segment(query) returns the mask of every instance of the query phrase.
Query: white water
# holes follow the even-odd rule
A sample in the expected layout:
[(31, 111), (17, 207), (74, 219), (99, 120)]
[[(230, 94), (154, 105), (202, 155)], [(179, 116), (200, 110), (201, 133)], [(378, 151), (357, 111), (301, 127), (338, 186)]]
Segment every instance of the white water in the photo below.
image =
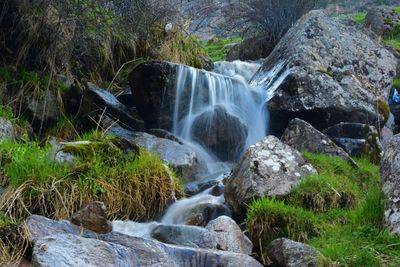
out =
[[(248, 135), (246, 141), (245, 149), (260, 140), (266, 135), (268, 115), (264, 104), (272, 98), (276, 90), (289, 73), (284, 63), (278, 64), (267, 74), (256, 73), (256, 75), (263, 75), (261, 79), (252, 79), (260, 82), (248, 83), (250, 74), (256, 72), (256, 66), (249, 64), (236, 62), (232, 64), (222, 63), (217, 65), (217, 71), (226, 75), (218, 74), (195, 69), (181, 65), (177, 71), (176, 92), (172, 132), (186, 144), (195, 150), (200, 160), (206, 164), (207, 172), (203, 174), (204, 179), (217, 179), (223, 177), (219, 174), (229, 171), (229, 165), (221, 161), (209, 151), (194, 141), (192, 136), (193, 124), (196, 118), (205, 112), (212, 110), (217, 106), (223, 106), (229, 114), (238, 118), (248, 128)], [(168, 224), (183, 224), (185, 220), (184, 214), (188, 211), (200, 204), (206, 203), (213, 204), (221, 204), (225, 202), (223, 196), (216, 197), (209, 194), (210, 189), (190, 198), (181, 199), (169, 207), (160, 222)], [(152, 230), (158, 223), (141, 223), (113, 221), (113, 230), (130, 235), (149, 238)]]
[(245, 62), (237, 60), (231, 62), (227, 61), (219, 61), (214, 63), (214, 72), (217, 73), (227, 76), (232, 77), (243, 77), (247, 82), (251, 80), (251, 79), (261, 66), (261, 64), (259, 63), (255, 63)]

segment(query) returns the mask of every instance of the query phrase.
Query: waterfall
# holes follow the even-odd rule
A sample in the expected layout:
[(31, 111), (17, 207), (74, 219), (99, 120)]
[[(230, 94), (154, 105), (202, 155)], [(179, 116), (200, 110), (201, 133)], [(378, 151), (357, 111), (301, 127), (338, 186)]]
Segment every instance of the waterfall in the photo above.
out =
[[(173, 109), (173, 125), (172, 132), (186, 144), (194, 149), (200, 161), (206, 164), (206, 171), (199, 176), (199, 182), (210, 180), (221, 182), (224, 173), (230, 170), (228, 161), (234, 159), (240, 159), (246, 148), (262, 139), (267, 134), (268, 114), (265, 103), (272, 98), (276, 90), (289, 73), (285, 63), (278, 64), (268, 72), (257, 72), (250, 83), (248, 82), (259, 66), (253, 63), (230, 62), (221, 62), (215, 65), (218, 73), (208, 72), (181, 65), (177, 66), (175, 89), (175, 97)], [(212, 196), (209, 188), (201, 193), (192, 197), (179, 200), (169, 207), (160, 223), (181, 224), (185, 222), (185, 214), (198, 205), (224, 205), (224, 196)], [(113, 230), (132, 235), (150, 238), (150, 233), (157, 223), (140, 223), (113, 221)], [(221, 154), (218, 145), (223, 144), (222, 149), (230, 151), (229, 155)], [(223, 155), (230, 160), (222, 159)]]

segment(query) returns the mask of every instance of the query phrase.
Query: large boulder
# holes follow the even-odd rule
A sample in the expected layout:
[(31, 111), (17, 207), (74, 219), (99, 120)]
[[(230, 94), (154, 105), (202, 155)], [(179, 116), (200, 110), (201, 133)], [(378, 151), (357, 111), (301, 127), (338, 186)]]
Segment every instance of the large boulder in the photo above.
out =
[(348, 162), (354, 166), (358, 166), (351, 158), (342, 148), (338, 146), (327, 136), (316, 129), (308, 123), (300, 119), (296, 118), (291, 121), (290, 122), (281, 139), (282, 142), (300, 151), (309, 151), (315, 153), (319, 153), (326, 154), (332, 156), (337, 156), (343, 159)]
[(324, 258), (320, 252), (316, 249), (308, 245), (303, 243), (297, 242), (284, 238), (280, 238), (271, 242), (267, 248), (268, 256), (276, 266), (285, 267), (311, 267), (326, 266), (322, 264), (324, 259)]
[(243, 151), (248, 133), (246, 126), (236, 117), (231, 115), (221, 106), (217, 106), (212, 110), (204, 112), (193, 121), (193, 139), (209, 150), (218, 157), (221, 161), (235, 161), (239, 160), (240, 154)]
[(129, 74), (129, 81), (133, 96), (132, 98), (133, 106), (137, 107), (139, 115), (144, 119), (145, 127), (149, 129), (154, 128), (159, 128), (168, 130), (172, 130), (173, 120), (173, 111), (175, 100), (175, 84), (177, 72), (179, 65), (164, 61), (150, 61), (139, 65)]
[(400, 148), (400, 135), (394, 135), (386, 144), (384, 153), (381, 162), (382, 191), (384, 199), (384, 203), (385, 207), (384, 217), (385, 221), (388, 226), (390, 231), (394, 233), (400, 234)]
[(110, 119), (115, 121), (110, 124), (116, 123), (122, 124), (124, 128), (135, 130), (139, 130), (143, 129), (143, 121), (138, 116), (138, 115), (123, 104), (112, 94), (108, 91), (102, 89), (91, 83), (87, 83), (87, 90), (83, 92), (81, 108), (79, 110), (85, 126), (98, 127), (98, 124), (104, 124), (110, 126), (109, 122), (104, 122), (105, 119)]
[(249, 238), (244, 234), (240, 228), (233, 219), (227, 216), (221, 216), (207, 223), (206, 229), (207, 229), (213, 232), (217, 239), (217, 242), (219, 246), (219, 249), (233, 252), (246, 254), (250, 255), (252, 252), (253, 245)]
[(252, 83), (266, 86), (272, 81), (266, 78), (271, 70), (277, 71), (277, 66), (284, 66), (283, 70), (277, 72), (275, 86), (270, 87), (276, 92), (270, 92), (272, 97), (268, 104), (270, 115), (270, 129), (274, 134), (281, 135), (285, 129), (289, 121), (297, 117), (307, 121), (320, 130), (341, 122), (359, 122), (374, 125), (378, 122), (382, 123), (384, 119), (379, 113), (376, 102), (384, 103), (391, 87), (393, 77), (395, 77), (397, 60), (385, 47), (366, 30), (356, 23), (329, 16), (321, 10), (310, 12), (299, 20), (285, 35), (252, 79)]
[(109, 128), (109, 132), (115, 135), (115, 136), (132, 144), (137, 145), (157, 154), (163, 161), (169, 165), (181, 176), (187, 181), (193, 181), (195, 178), (199, 170), (199, 162), (196, 153), (191, 148), (168, 139), (161, 138), (142, 132), (134, 132), (118, 127)]
[(374, 126), (358, 123), (340, 123), (323, 130), (323, 133), (333, 140), (337, 145), (341, 147), (350, 155), (356, 157), (367, 156), (376, 163), (380, 162), (382, 150), (383, 149), (379, 139), (379, 134)]
[(273, 136), (268, 136), (260, 142), (252, 146), (247, 150), (240, 163), (234, 169), (231, 175), (225, 182), (225, 192), (224, 194), (226, 202), (232, 207), (233, 212), (240, 216), (244, 212), (246, 204), (250, 203), (254, 198), (271, 197), (282, 197), (288, 195), (300, 181), (300, 180), (306, 176), (317, 174), (313, 166), (307, 163), (300, 153), (282, 142), (277, 138)]
[(263, 58), (265, 58), (273, 51), (275, 44), (264, 37), (255, 37), (243, 40), (240, 44), (237, 44), (230, 48), (226, 57), (226, 61), (243, 60), (241, 61), (253, 60), (257, 60)]
[(395, 28), (400, 22), (400, 14), (393, 7), (387, 6), (381, 6), (375, 7), (370, 9), (367, 14), (365, 18), (365, 26), (367, 27), (378, 35), (385, 37), (389, 37)]
[(142, 238), (129, 236), (115, 232), (104, 234), (99, 234), (86, 230), (81, 231), (79, 227), (73, 225), (66, 221), (55, 221), (36, 215), (34, 215), (27, 219), (27, 227), (34, 245), (33, 249), (32, 262), (33, 266), (128, 266), (132, 267), (147, 266), (163, 266), (167, 267), (192, 266), (217, 266), (240, 267), (244, 266), (255, 267), (263, 266), (248, 255), (228, 252), (167, 245), (160, 242)]

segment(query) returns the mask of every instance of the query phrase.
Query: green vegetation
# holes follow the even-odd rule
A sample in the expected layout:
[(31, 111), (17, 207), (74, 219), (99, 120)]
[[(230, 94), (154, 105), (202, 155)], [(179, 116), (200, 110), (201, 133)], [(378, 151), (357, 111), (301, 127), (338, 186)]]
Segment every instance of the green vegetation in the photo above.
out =
[(239, 43), (243, 40), (242, 39), (238, 37), (239, 38), (212, 40), (202, 43), (203, 47), (207, 50), (208, 54), (212, 60), (214, 62), (218, 61), (222, 61), (226, 59), (227, 54), (229, 50), (229, 48), (227, 48), (227, 45), (235, 43)]
[(0, 208), (13, 220), (25, 219), (30, 213), (38, 214), (51, 218), (61, 219), (67, 217), (87, 203), (94, 200), (99, 200), (105, 202), (108, 208), (110, 218), (145, 220), (150, 218), (162, 211), (168, 201), (175, 196), (182, 196), (182, 187), (175, 175), (171, 173), (157, 156), (141, 149), (136, 153), (124, 154), (118, 146), (118, 141), (111, 137), (97, 134), (90, 134), (91, 139), (75, 142), (61, 149), (65, 152), (73, 152), (77, 159), (73, 166), (66, 164), (62, 165), (49, 161), (50, 146), (41, 147), (35, 143), (16, 143), (9, 141), (1, 141), (0, 146), (0, 173), (2, 186), (7, 186), (7, 191), (0, 197)]
[[(266, 199), (256, 200), (249, 206), (247, 216), (247, 226), (250, 236), (255, 244), (259, 244), (260, 258), (265, 259), (265, 249), (272, 238), (287, 237), (297, 240), (302, 240), (318, 249), (337, 266), (400, 266), (400, 236), (390, 235), (383, 224), (383, 206), (381, 198), (379, 167), (373, 164), (367, 159), (360, 159), (356, 161), (360, 168), (354, 168), (344, 161), (338, 158), (304, 152), (304, 156), (315, 166), (319, 174), (304, 179), (292, 194), (281, 201)], [(298, 226), (292, 226), (297, 219)]]
[(76, 127), (77, 123), (75, 122), (73, 118), (64, 117), (58, 121), (50, 128), (46, 131), (46, 135), (62, 139), (63, 140), (72, 140), (77, 137), (78, 133), (78, 131)]
[(0, 105), (0, 117), (11, 120), (14, 117), (11, 107), (9, 106)]

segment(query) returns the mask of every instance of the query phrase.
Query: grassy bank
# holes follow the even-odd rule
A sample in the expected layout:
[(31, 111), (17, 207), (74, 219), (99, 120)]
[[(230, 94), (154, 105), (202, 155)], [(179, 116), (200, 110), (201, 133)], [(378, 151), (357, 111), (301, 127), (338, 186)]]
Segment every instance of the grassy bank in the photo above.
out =
[(400, 266), (400, 236), (393, 236), (388, 233), (383, 223), (383, 205), (381, 201), (381, 193), (379, 168), (366, 159), (358, 159), (359, 169), (352, 168), (349, 164), (338, 158), (305, 153), (305, 157), (317, 168), (319, 174), (304, 179), (293, 193), (281, 200), (267, 199), (256, 200), (249, 207), (247, 217), (247, 227), (251, 238), (259, 250), (261, 259), (267, 260), (265, 249), (272, 240), (279, 237), (286, 237), (296, 240), (305, 242), (319, 249), (332, 265), (339, 266)]

